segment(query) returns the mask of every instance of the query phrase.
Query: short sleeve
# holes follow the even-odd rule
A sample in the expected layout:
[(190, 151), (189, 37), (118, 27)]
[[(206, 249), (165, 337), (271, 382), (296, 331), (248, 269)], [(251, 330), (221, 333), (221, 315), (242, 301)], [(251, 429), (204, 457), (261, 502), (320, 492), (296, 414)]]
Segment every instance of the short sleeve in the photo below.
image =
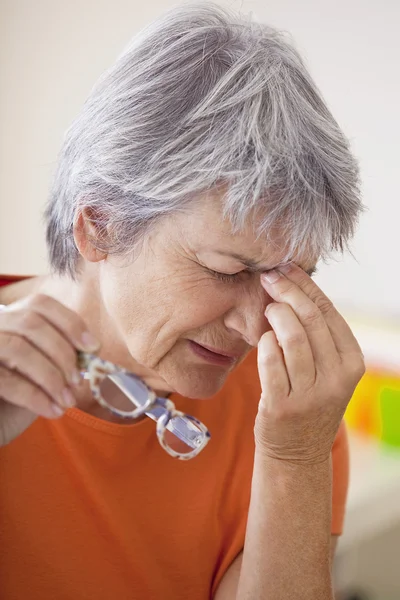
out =
[(332, 492), (332, 522), (331, 531), (332, 535), (341, 535), (343, 528), (348, 488), (349, 482), (349, 450), (347, 433), (345, 424), (343, 420), (337, 434), (332, 450), (333, 487)]

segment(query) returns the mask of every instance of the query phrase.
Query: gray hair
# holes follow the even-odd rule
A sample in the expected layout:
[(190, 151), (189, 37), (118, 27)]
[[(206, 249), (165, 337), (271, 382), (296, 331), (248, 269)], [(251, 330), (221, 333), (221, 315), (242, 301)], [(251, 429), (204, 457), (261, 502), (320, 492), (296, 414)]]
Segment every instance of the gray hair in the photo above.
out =
[(284, 234), (288, 258), (307, 249), (320, 256), (345, 248), (354, 231), (362, 205), (359, 197), (357, 164), (350, 151), (348, 143), (328, 109), (296, 50), (281, 32), (209, 3), (202, 3), (173, 9), (142, 32), (94, 88), (81, 113), (68, 131), (62, 148), (46, 213), (48, 243), (51, 265), (58, 272), (75, 276), (79, 255), (73, 239), (73, 226), (76, 213), (84, 206), (89, 207), (101, 227), (107, 225), (107, 232), (112, 232), (104, 242), (109, 251), (124, 253), (134, 245), (155, 220), (184, 208), (201, 194), (222, 183), (224, 187), (224, 212), (238, 231), (255, 212), (262, 217), (257, 220), (257, 234), (268, 234), (277, 227)]

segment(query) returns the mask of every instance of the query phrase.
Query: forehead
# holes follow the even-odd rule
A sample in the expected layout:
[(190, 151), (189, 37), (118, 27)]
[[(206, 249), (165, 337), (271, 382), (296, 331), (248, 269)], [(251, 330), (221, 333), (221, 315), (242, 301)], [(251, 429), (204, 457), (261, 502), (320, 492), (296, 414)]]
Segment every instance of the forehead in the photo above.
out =
[(290, 245), (279, 230), (268, 232), (268, 235), (257, 235), (257, 219), (250, 220), (239, 230), (234, 230), (229, 219), (223, 217), (221, 197), (209, 194), (185, 214), (186, 226), (182, 227), (187, 242), (195, 252), (210, 253), (217, 253), (226, 259), (234, 260), (235, 256), (237, 261), (245, 257), (250, 262), (261, 267), (265, 270), (270, 269), (290, 261), (294, 262), (307, 271), (313, 270), (319, 258), (306, 249), (301, 252), (290, 253)]

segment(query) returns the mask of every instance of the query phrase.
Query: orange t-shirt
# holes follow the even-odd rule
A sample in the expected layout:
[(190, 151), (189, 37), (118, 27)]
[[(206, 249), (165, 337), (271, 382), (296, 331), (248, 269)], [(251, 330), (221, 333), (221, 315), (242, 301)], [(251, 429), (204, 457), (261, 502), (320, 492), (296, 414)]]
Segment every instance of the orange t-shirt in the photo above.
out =
[[(225, 572), (244, 545), (254, 450), (253, 429), (260, 392), (255, 351), (229, 376), (223, 389), (212, 398), (205, 400), (188, 399), (173, 393), (172, 398), (178, 408), (201, 419), (211, 431), (212, 440), (200, 455), (188, 462), (174, 460), (162, 450), (157, 441), (154, 421), (147, 419), (131, 424), (116, 424), (101, 420), (76, 409), (71, 409), (59, 420), (51, 421), (40, 418), (18, 438), (0, 450), (0, 596), (2, 600), (114, 600), (209, 600)], [(333, 449), (333, 509), (332, 534), (340, 534), (342, 529), (348, 480), (348, 451), (345, 428), (342, 424)]]

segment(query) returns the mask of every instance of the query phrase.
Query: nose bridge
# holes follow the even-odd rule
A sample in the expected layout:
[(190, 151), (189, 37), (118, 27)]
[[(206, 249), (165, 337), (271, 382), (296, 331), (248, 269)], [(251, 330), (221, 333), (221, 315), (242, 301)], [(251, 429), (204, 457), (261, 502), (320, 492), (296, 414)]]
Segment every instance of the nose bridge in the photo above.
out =
[(245, 339), (247, 343), (253, 346), (257, 345), (262, 335), (268, 328), (268, 323), (264, 313), (267, 305), (270, 299), (257, 277), (256, 280), (244, 286), (242, 290), (237, 294), (235, 305), (226, 316), (225, 324), (228, 328), (236, 330)]

